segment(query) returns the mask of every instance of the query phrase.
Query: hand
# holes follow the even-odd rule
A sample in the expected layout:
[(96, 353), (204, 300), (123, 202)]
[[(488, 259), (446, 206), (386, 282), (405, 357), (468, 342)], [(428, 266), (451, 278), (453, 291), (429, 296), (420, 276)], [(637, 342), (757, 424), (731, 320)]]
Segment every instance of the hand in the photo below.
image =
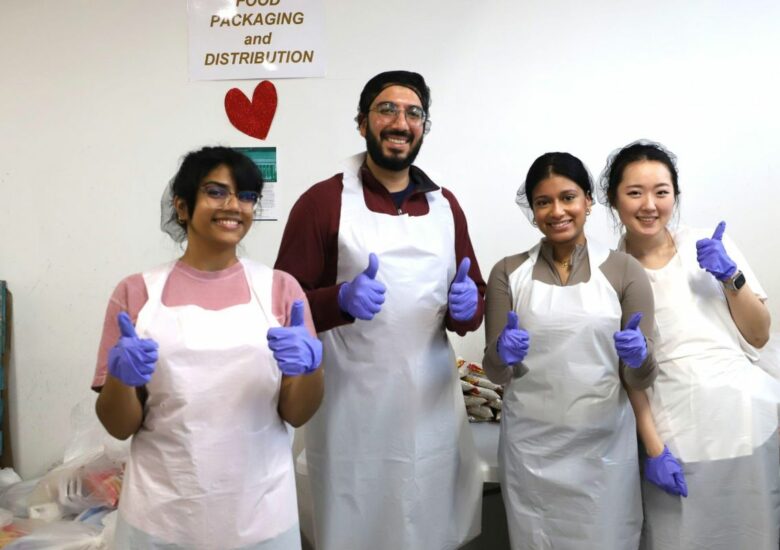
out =
[(707, 271), (720, 281), (726, 281), (738, 270), (736, 265), (727, 254), (722, 242), (722, 236), (725, 231), (726, 226), (725, 221), (721, 221), (716, 228), (711, 239), (699, 239), (696, 244), (697, 252), (697, 259), (701, 268)]
[(509, 311), (507, 314), (507, 323), (498, 338), (497, 345), (497, 351), (502, 361), (507, 365), (512, 365), (522, 362), (528, 353), (530, 337), (527, 331), (519, 329), (518, 322), (518, 317), (515, 311)]
[(470, 267), (470, 258), (464, 257), (459, 266), (454, 280), (452, 282), (448, 296), (448, 307), (452, 318), (457, 321), (468, 321), (472, 319), (477, 312), (478, 298), (478, 292), (476, 284), (468, 275)]
[(656, 457), (647, 457), (645, 461), (644, 473), (647, 480), (672, 495), (687, 497), (688, 493), (687, 485), (682, 468), (679, 462), (665, 445), (662, 454)]
[(642, 317), (642, 313), (638, 312), (633, 314), (623, 330), (614, 333), (615, 348), (620, 359), (627, 365), (632, 368), (639, 368), (647, 355), (647, 345), (644, 337), (641, 331), (638, 327)]
[(378, 269), (378, 258), (374, 253), (370, 253), (368, 267), (350, 282), (342, 284), (338, 293), (338, 303), (341, 310), (358, 319), (370, 320), (380, 311), (385, 299), (386, 286), (375, 279)]
[(317, 338), (310, 335), (304, 323), (304, 305), (302, 300), (296, 300), (292, 306), (290, 314), (290, 325), (286, 327), (275, 327), (268, 330), (267, 335), (268, 343), (280, 370), (287, 376), (297, 376), (315, 371), (320, 365), (322, 358), (322, 344)]
[(128, 314), (123, 311), (118, 314), (117, 319), (120, 330), (121, 336), (116, 345), (109, 350), (108, 361), (108, 370), (110, 374), (126, 385), (134, 387), (141, 386), (149, 382), (154, 371), (158, 357), (158, 345), (153, 339), (140, 339), (136, 334), (135, 329)]

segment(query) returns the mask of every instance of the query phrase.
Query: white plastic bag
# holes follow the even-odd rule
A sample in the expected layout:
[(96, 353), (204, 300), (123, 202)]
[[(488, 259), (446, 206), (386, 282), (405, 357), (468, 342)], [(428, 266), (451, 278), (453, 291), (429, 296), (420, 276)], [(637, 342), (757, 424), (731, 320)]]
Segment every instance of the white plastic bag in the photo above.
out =
[(24, 518), (28, 517), (28, 509), (31, 503), (29, 498), (40, 480), (37, 478), (31, 480), (19, 482), (4, 488), (0, 490), (0, 507), (9, 510), (15, 517)]
[(102, 505), (117, 507), (123, 473), (123, 463), (112, 459), (101, 451), (79, 457), (63, 464), (47, 473), (39, 482), (28, 498), (28, 502), (31, 507), (55, 502), (61, 509), (64, 516), (76, 515), (93, 506)]
[(63, 462), (75, 461), (84, 456), (103, 453), (111, 460), (125, 462), (129, 456), (130, 440), (121, 441), (111, 436), (100, 423), (95, 412), (95, 398), (91, 397), (83, 400), (75, 405), (71, 411), (71, 428), (73, 432), (70, 443), (64, 453)]
[(17, 474), (13, 468), (2, 468), (0, 471), (0, 490), (22, 481), (22, 478)]
[(13, 520), (13, 514), (8, 510), (0, 508), (0, 529), (10, 524)]
[(59, 521), (47, 524), (5, 546), (5, 550), (104, 550), (108, 548), (101, 535), (101, 529), (95, 526), (77, 522), (63, 522)]

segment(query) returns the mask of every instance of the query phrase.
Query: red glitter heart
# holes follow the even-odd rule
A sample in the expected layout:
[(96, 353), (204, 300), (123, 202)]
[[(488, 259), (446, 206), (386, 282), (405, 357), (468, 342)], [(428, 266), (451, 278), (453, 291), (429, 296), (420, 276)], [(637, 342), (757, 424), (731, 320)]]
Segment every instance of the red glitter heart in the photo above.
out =
[(246, 134), (264, 141), (268, 134), (277, 106), (277, 93), (274, 85), (269, 81), (262, 81), (255, 88), (251, 102), (243, 92), (237, 88), (230, 89), (225, 96), (225, 110), (229, 120), (235, 128)]

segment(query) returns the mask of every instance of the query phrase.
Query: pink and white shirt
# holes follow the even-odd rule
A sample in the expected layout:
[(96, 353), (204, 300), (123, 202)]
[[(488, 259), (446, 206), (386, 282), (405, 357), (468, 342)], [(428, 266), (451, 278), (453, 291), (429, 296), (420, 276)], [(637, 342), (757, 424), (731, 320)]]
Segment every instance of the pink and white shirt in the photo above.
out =
[[(162, 300), (164, 305), (171, 307), (187, 305), (194, 305), (210, 310), (219, 310), (250, 301), (249, 285), (243, 266), (239, 262), (223, 270), (211, 272), (201, 271), (178, 261), (171, 272), (163, 291)], [(147, 290), (141, 272), (124, 278), (114, 290), (107, 307), (92, 388), (98, 392), (106, 381), (108, 353), (121, 336), (116, 317), (122, 311), (126, 311), (135, 324), (139, 312), (148, 300)], [(289, 313), (294, 300), (303, 300), (305, 307), (305, 323), (311, 335), (316, 336), (311, 314), (305, 293), (294, 277), (282, 271), (274, 270), (272, 286), (272, 313), (282, 327), (289, 325)]]

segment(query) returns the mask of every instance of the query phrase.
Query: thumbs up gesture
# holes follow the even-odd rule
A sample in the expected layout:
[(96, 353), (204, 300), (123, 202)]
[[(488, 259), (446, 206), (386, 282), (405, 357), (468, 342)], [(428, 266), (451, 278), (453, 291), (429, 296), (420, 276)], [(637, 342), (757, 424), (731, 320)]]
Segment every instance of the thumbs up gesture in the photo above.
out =
[(378, 258), (374, 253), (370, 253), (368, 267), (351, 281), (341, 285), (338, 294), (338, 302), (340, 309), (355, 318), (365, 320), (370, 320), (380, 311), (385, 299), (386, 286), (375, 279), (379, 265)]
[(633, 314), (623, 330), (615, 332), (614, 336), (615, 348), (620, 359), (627, 365), (632, 368), (639, 368), (647, 355), (647, 346), (646, 341), (639, 327), (642, 316), (641, 311)]
[(468, 275), (470, 267), (470, 258), (464, 257), (459, 266), (454, 280), (452, 282), (448, 296), (448, 307), (452, 318), (457, 321), (468, 321), (472, 319), (477, 312), (478, 300), (478, 292), (476, 284)]
[(722, 242), (722, 238), (726, 226), (725, 221), (721, 221), (716, 228), (713, 234), (712, 238), (698, 240), (696, 244), (697, 252), (697, 259), (701, 268), (707, 271), (720, 281), (726, 281), (738, 270), (736, 265), (727, 254)]
[(109, 350), (108, 361), (108, 369), (110, 374), (126, 385), (134, 387), (141, 386), (149, 382), (154, 371), (158, 357), (158, 345), (153, 339), (142, 339), (138, 337), (128, 314), (123, 311), (118, 314), (117, 319), (121, 335), (116, 345)]
[(517, 312), (512, 311), (507, 312), (507, 322), (497, 341), (497, 350), (500, 357), (505, 364), (510, 365), (522, 362), (528, 353), (529, 347), (530, 337), (527, 331), (519, 329)]
[(304, 305), (302, 300), (296, 300), (291, 307), (290, 318), (290, 325), (286, 327), (275, 327), (268, 330), (267, 335), (268, 344), (281, 372), (288, 376), (297, 376), (315, 371), (320, 365), (322, 358), (322, 343), (316, 338), (310, 335), (304, 323)]

